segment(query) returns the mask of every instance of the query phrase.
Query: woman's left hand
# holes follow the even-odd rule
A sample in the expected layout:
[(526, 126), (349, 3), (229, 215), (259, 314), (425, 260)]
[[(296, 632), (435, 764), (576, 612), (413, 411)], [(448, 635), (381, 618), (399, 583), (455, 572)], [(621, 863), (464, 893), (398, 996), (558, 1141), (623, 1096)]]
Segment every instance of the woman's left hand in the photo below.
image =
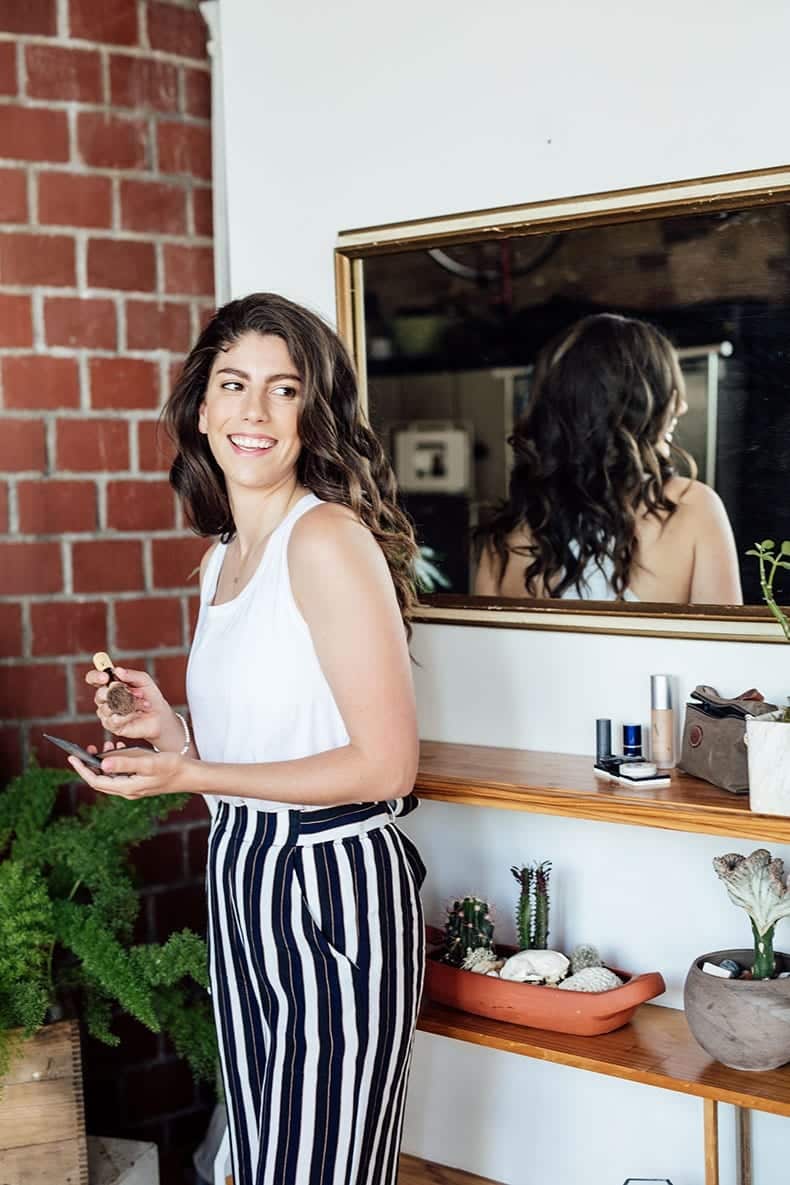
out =
[(104, 774), (87, 767), (77, 756), (69, 756), (68, 761), (83, 780), (95, 790), (112, 796), (134, 799), (158, 795), (190, 792), (190, 786), (186, 785), (188, 778), (188, 765), (193, 763), (178, 754), (119, 746), (111, 752), (107, 747), (101, 756)]

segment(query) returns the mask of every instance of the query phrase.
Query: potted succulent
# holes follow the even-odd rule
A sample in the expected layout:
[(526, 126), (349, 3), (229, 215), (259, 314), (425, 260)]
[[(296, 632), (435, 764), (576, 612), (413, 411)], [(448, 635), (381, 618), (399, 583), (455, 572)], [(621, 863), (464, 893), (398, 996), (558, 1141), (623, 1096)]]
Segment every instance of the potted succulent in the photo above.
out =
[[(763, 714), (758, 718), (746, 717), (746, 739), (748, 758), (749, 800), (751, 809), (755, 812), (790, 816), (790, 728), (781, 727), (790, 722), (790, 707)], [(790, 641), (790, 620), (777, 602), (774, 587), (778, 572), (790, 570), (790, 541), (783, 541), (777, 550), (774, 540), (767, 539), (755, 544), (746, 554), (758, 558), (762, 594), (767, 606), (781, 627), (786, 640)]]
[[(117, 1046), (111, 1023), (118, 1009), (125, 1010), (154, 1031), (166, 1031), (197, 1077), (214, 1079), (215, 1038), (206, 986), (207, 974), (205, 942), (185, 929), (162, 944), (137, 944), (132, 936), (140, 905), (129, 865), (129, 848), (149, 837), (157, 821), (186, 803), (186, 795), (130, 800), (100, 797), (74, 814), (56, 813), (59, 790), (74, 779), (72, 771), (41, 768), (34, 761), (0, 793), (0, 1159), (12, 1177), (41, 1183), (85, 1180), (85, 1141), (79, 1066), (79, 1021), (96, 1039)], [(56, 1122), (66, 1114), (70, 1120), (61, 1133)], [(24, 1136), (38, 1124), (35, 1140)], [(48, 1095), (57, 1087), (57, 1107)], [(68, 1078), (69, 1098), (61, 1096)]]
[(725, 885), (731, 900), (749, 914), (754, 942), (753, 949), (721, 950), (695, 958), (685, 982), (684, 1003), (690, 1031), (705, 1051), (726, 1066), (746, 1070), (769, 1070), (790, 1062), (790, 956), (774, 951), (774, 933), (777, 922), (790, 914), (790, 896), (782, 860), (774, 857), (765, 849), (754, 850), (749, 857), (733, 853), (714, 859), (714, 869)]
[(428, 937), (435, 949), (429, 954), (426, 971), (426, 995), (438, 1003), (498, 1020), (571, 1034), (592, 1035), (611, 1031), (626, 1024), (639, 1004), (664, 992), (664, 981), (659, 973), (636, 976), (604, 966), (594, 946), (578, 945), (569, 957), (559, 951), (549, 949), (549, 862), (510, 869), (520, 888), (516, 917), (519, 948), (494, 944), (494, 924), (488, 902), (473, 895), (456, 899), (449, 905), (443, 931), (429, 926)]

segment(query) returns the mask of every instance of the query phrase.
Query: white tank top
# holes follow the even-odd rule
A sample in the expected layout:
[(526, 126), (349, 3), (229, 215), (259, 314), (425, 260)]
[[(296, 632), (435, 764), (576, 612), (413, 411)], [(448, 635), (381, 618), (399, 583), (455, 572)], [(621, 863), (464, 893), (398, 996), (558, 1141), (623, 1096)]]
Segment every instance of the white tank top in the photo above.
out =
[[(291, 509), (269, 538), (255, 573), (236, 598), (218, 605), (212, 604), (228, 545), (218, 543), (209, 559), (203, 579), (199, 615), (187, 667), (187, 696), (196, 744), (203, 761), (238, 763), (264, 763), (297, 759), (347, 745), (349, 738), (330, 687), (321, 669), (307, 625), (293, 598), (286, 552), (293, 527), (300, 517), (322, 502), (315, 494), (307, 493)], [(266, 811), (318, 808), (251, 798), (205, 796), (212, 813), (222, 800)]]
[[(587, 565), (581, 579), (582, 599), (605, 601), (616, 599), (612, 581), (614, 567), (612, 561), (608, 557), (603, 560), (603, 567), (599, 567), (595, 562), (590, 561)], [(575, 584), (563, 592), (560, 599), (579, 599), (580, 595)], [(622, 600), (629, 601), (636, 601), (640, 599), (629, 589), (625, 589)]]

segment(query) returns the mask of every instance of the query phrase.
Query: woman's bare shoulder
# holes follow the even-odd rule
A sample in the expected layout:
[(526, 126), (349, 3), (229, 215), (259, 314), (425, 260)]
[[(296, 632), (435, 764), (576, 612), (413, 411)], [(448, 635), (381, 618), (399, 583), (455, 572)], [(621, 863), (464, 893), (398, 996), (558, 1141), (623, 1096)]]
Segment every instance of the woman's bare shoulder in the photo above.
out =
[(349, 561), (355, 556), (380, 553), (380, 549), (368, 527), (362, 523), (352, 509), (344, 505), (326, 502), (312, 508), (301, 516), (294, 525), (288, 544), (289, 563), (298, 565), (303, 561), (311, 567), (317, 562)]
[(702, 482), (684, 477), (673, 477), (665, 484), (665, 493), (676, 505), (675, 513), (663, 519), (659, 533), (664, 540), (679, 544), (683, 541), (694, 547), (701, 538), (732, 533), (727, 512), (719, 494), (711, 487)]
[(726, 514), (721, 498), (713, 488), (703, 482), (685, 477), (674, 476), (665, 484), (665, 494), (677, 505), (680, 510), (687, 512), (683, 517), (689, 517), (688, 512), (697, 515), (707, 517), (719, 517)]
[(338, 539), (347, 536), (354, 527), (363, 532), (370, 533), (350, 507), (340, 504), (323, 501), (321, 504), (311, 508), (298, 519), (292, 530), (291, 539), (298, 547), (301, 543), (312, 544), (324, 539)]
[(288, 566), (292, 590), (298, 606), (310, 624), (324, 605), (351, 603), (355, 597), (372, 595), (378, 590), (394, 597), (389, 568), (383, 551), (371, 531), (350, 508), (339, 504), (325, 503), (309, 510), (295, 523), (288, 542)]

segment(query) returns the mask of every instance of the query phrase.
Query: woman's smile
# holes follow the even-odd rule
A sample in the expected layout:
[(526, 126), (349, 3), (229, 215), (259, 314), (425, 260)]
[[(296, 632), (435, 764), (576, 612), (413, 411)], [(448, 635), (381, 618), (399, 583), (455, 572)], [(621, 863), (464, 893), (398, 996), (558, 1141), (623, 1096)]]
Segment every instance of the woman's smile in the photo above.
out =
[(243, 434), (233, 434), (228, 437), (233, 450), (240, 455), (263, 455), (272, 449), (278, 442), (270, 436)]

